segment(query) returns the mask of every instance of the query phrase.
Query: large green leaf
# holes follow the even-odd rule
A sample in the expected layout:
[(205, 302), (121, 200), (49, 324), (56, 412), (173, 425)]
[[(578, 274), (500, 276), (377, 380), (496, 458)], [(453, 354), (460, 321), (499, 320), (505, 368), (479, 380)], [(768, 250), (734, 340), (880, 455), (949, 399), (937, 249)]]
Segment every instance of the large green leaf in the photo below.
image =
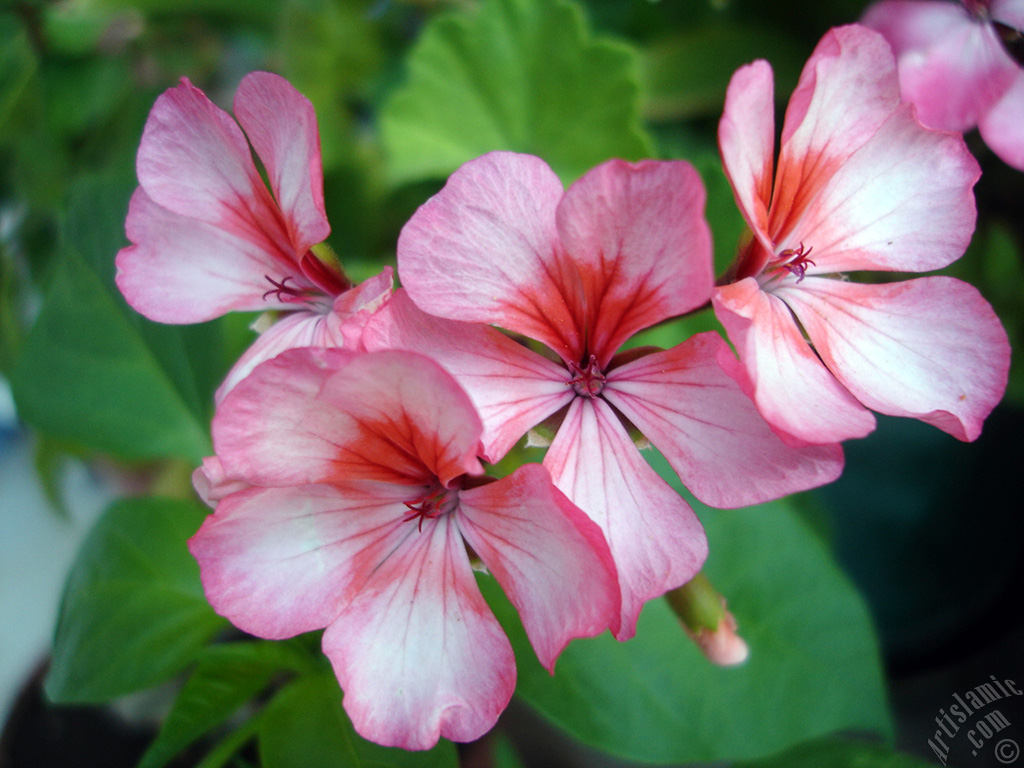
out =
[(457, 768), (459, 762), (454, 746), (450, 742), (442, 741), (430, 751), (412, 752), (379, 746), (366, 741), (356, 734), (341, 704), (342, 696), (336, 680), (330, 675), (308, 675), (293, 681), (270, 702), (260, 716), (259, 749), (263, 768), (404, 768)]
[(936, 764), (902, 753), (894, 751), (883, 745), (843, 738), (826, 738), (803, 744), (766, 759), (736, 764), (734, 768), (934, 768)]
[(222, 724), (242, 706), (267, 686), (273, 676), (282, 669), (302, 669), (302, 653), (289, 644), (272, 642), (241, 642), (209, 646), (204, 650), (196, 667), (180, 691), (171, 710), (158, 735), (141, 760), (137, 768), (161, 768), (183, 749)]
[(174, 456), (196, 461), (211, 451), (206, 427), (208, 394), (222, 369), (216, 356), (220, 349), (210, 325), (184, 329), (147, 322), (126, 305), (113, 283), (113, 261), (118, 249), (125, 244), (123, 223), (130, 186), (105, 180), (83, 179), (79, 183), (64, 221), (61, 255), (34, 327), (27, 338), (10, 379), (20, 416), (40, 430), (85, 446), (129, 458), (145, 459)]
[(52, 665), (45, 684), (47, 694), (58, 703), (99, 702), (163, 682), (182, 671), (216, 632), (226, 627), (226, 621), (214, 613), (204, 598), (197, 565), (187, 549), (187, 540), (198, 528), (207, 513), (200, 505), (179, 500), (140, 498), (118, 502), (106, 511), (85, 540), (70, 573), (58, 619)]
[(463, 163), (488, 151), (502, 149), (531, 153), (544, 158), (566, 182), (610, 157), (637, 159), (651, 154), (651, 145), (639, 122), (638, 56), (627, 45), (591, 36), (578, 5), (561, 0), (486, 0), (478, 6), (436, 17), (429, 23), (408, 59), (408, 81), (386, 103), (381, 118), (383, 140), (390, 159), (390, 175), (395, 182), (445, 177)]
[(720, 668), (708, 663), (689, 639), (663, 600), (652, 601), (644, 608), (635, 639), (620, 644), (608, 636), (573, 642), (561, 656), (554, 677), (549, 677), (532, 656), (517, 622), (508, 623), (507, 602), (493, 599), (514, 640), (519, 664), (518, 695), (554, 723), (587, 744), (636, 761), (684, 762), (758, 758), (805, 740), (843, 729), (892, 733), (875, 639), (866, 609), (823, 545), (786, 503), (778, 502), (744, 510), (703, 512), (711, 553), (705, 570), (725, 597), (751, 650), (751, 658), (740, 668)]

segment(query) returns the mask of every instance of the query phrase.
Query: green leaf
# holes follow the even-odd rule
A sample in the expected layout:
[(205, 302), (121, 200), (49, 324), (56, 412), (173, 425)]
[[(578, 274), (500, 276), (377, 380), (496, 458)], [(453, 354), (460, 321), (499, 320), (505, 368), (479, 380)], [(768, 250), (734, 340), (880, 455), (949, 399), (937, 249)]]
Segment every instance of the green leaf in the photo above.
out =
[(95, 179), (81, 180), (64, 223), (62, 252), (35, 325), (27, 337), (10, 379), (20, 416), (40, 430), (78, 444), (131, 459), (147, 459), (174, 456), (197, 462), (210, 451), (207, 424), (208, 394), (222, 368), (216, 356), (220, 349), (213, 325), (185, 329), (148, 322), (128, 307), (113, 284), (113, 261), (118, 249), (125, 244), (122, 227), (128, 192), (123, 185)]
[(322, 159), (325, 170), (329, 171), (354, 150), (355, 143), (351, 134), (351, 119), (350, 103), (352, 95), (380, 65), (382, 54), (378, 33), (379, 25), (372, 23), (364, 2), (353, 0), (289, 0), (283, 4), (281, 22), (278, 26), (285, 75), (296, 88), (313, 102), (320, 126)]
[(510, 741), (500, 730), (495, 730), (490, 737), (493, 751), (494, 768), (525, 768), (524, 764)]
[(291, 646), (275, 642), (243, 642), (211, 646), (203, 650), (196, 668), (182, 688), (158, 735), (143, 757), (137, 768), (161, 768), (187, 746), (225, 722), (244, 704), (265, 688), (276, 673), (285, 668), (301, 668), (303, 660)]
[(652, 154), (651, 143), (639, 124), (638, 57), (629, 46), (590, 35), (579, 6), (564, 0), (486, 0), (478, 6), (433, 18), (408, 59), (408, 80), (385, 105), (381, 118), (382, 139), (390, 158), (390, 176), (397, 183), (446, 176), (463, 163), (489, 151), (503, 149), (535, 154), (545, 159), (566, 182), (612, 156), (635, 160)]
[(365, 741), (356, 734), (341, 705), (342, 697), (336, 680), (331, 675), (310, 675), (295, 680), (282, 690), (267, 706), (260, 717), (259, 748), (263, 768), (390, 768), (456, 768), (459, 764), (455, 748), (450, 742), (442, 741), (430, 751), (414, 752), (384, 747)]
[[(517, 695), (582, 742), (631, 760), (684, 763), (761, 757), (799, 742), (843, 729), (876, 731), (888, 736), (892, 730), (875, 639), (865, 606), (815, 535), (783, 501), (743, 510), (702, 512), (711, 547), (706, 573), (726, 598), (752, 653), (747, 663), (734, 669), (712, 666), (685, 635), (679, 623), (662, 599), (645, 606), (635, 639), (620, 644), (607, 635), (569, 644), (552, 678), (538, 665), (515, 620), (508, 624), (517, 650), (519, 681)], [(502, 616), (508, 620), (507, 602), (493, 600)], [(764, 705), (768, 690), (773, 704)]]
[(22, 93), (28, 85), (37, 66), (36, 57), (29, 42), (27, 34), (13, 14), (3, 11), (0, 15), (0, 136)]
[(883, 745), (843, 738), (827, 738), (800, 745), (767, 759), (736, 764), (733, 768), (821, 768), (825, 765), (829, 768), (933, 768), (936, 764), (902, 753), (896, 752)]
[(228, 624), (207, 605), (200, 582), (198, 567), (187, 549), (187, 539), (197, 530), (207, 511), (196, 503), (168, 499), (142, 498), (120, 501), (107, 510), (84, 541), (69, 576), (58, 619), (52, 664), (44, 686), (50, 698), (61, 703), (100, 702), (166, 681), (191, 664), (209, 639)]
[(735, 23), (719, 23), (684, 30), (660, 38), (645, 49), (643, 59), (646, 98), (643, 111), (650, 120), (675, 120), (707, 115), (718, 118), (723, 106), (726, 89), (733, 74), (738, 68), (758, 58), (768, 59), (775, 73), (777, 99), (785, 99), (795, 85), (808, 53), (799, 39), (763, 26), (745, 26)]

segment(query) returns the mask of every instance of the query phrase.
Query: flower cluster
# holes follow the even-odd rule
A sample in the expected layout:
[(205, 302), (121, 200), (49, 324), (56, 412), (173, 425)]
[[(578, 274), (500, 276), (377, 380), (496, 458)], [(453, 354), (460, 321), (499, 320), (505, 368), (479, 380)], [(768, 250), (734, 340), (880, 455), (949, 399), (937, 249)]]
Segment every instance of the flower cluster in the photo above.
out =
[[(273, 640), (323, 628), (323, 648), (345, 693), (344, 705), (359, 734), (383, 744), (423, 750), (442, 738), (472, 741), (492, 727), (516, 687), (512, 648), (477, 587), (474, 569), (491, 573), (515, 607), (538, 658), (550, 671), (568, 641), (609, 631), (621, 641), (633, 637), (643, 604), (694, 579), (708, 554), (703, 528), (690, 506), (651, 468), (642, 450), (653, 445), (696, 498), (716, 508), (750, 505), (829, 483), (842, 473), (842, 442), (873, 430), (873, 411), (921, 419), (963, 440), (974, 440), (1005, 388), (1010, 352), (999, 320), (973, 287), (944, 276), (870, 285), (858, 273), (938, 270), (961, 256), (974, 230), (977, 166), (959, 135), (925, 128), (900, 97), (896, 60), (884, 38), (863, 26), (830, 30), (815, 50), (789, 103), (775, 164), (772, 71), (763, 60), (740, 69), (730, 83), (719, 135), (724, 166), (750, 231), (732, 268), (715, 283), (702, 180), (687, 161), (605, 162), (566, 187), (542, 159), (497, 151), (465, 163), (405, 224), (396, 247), (401, 288), (393, 291), (391, 269), (355, 287), (327, 246), (318, 137), (312, 106), (278, 75), (254, 72), (239, 85), (232, 119), (185, 80), (156, 100), (137, 155), (139, 184), (126, 221), (130, 244), (117, 256), (118, 284), (132, 306), (159, 322), (194, 323), (234, 310), (263, 311), (262, 332), (219, 389), (212, 431), (215, 452), (194, 475), (197, 491), (215, 509), (190, 542), (210, 605), (248, 633)], [(715, 331), (697, 334), (665, 349), (641, 345), (634, 336), (667, 320), (713, 308), (733, 346)], [(500, 479), (488, 471), (524, 442), (548, 448), (542, 463), (524, 463)]]

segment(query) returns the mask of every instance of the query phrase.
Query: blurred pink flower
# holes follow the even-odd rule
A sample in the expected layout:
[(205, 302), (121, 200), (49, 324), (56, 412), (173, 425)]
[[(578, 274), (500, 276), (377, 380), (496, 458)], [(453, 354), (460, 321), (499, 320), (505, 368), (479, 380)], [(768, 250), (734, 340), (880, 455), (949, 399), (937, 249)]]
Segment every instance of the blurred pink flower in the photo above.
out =
[[(861, 21), (884, 35), (896, 53), (903, 98), (916, 104), (920, 121), (929, 127), (944, 130), (967, 131), (977, 126), (989, 147), (1006, 163), (1024, 171), (1024, 73), (1020, 58), (1021, 32), (1024, 28), (1024, 0), (883, 0), (869, 7)], [(1014, 44), (1018, 53), (1011, 55)]]
[[(138, 188), (131, 200), (125, 229), (132, 244), (117, 254), (117, 284), (129, 303), (146, 317), (162, 323), (196, 323), (233, 311), (285, 310), (290, 315), (267, 329), (234, 368), (219, 393), (220, 397), (260, 362), (290, 347), (354, 344), (366, 317), (388, 297), (392, 284), (390, 270), (354, 289), (331, 251), (321, 244), (331, 231), (324, 210), (319, 137), (312, 104), (280, 76), (257, 71), (243, 78), (233, 100), (238, 124), (185, 78), (158, 98), (148, 118), (137, 157)], [(265, 168), (272, 192), (267, 189), (253, 160), (250, 143)]]
[(250, 486), (223, 496), (190, 543), (210, 605), (240, 628), (259, 637), (279, 639), (326, 627), (322, 643), (344, 691), (344, 706), (359, 734), (381, 744), (409, 749), (429, 749), (441, 736), (458, 741), (475, 740), (492, 727), (513, 693), (516, 675), (512, 647), (476, 586), (471, 557), (478, 557), (501, 585), (521, 615), (524, 628), (542, 664), (552, 672), (556, 658), (571, 638), (596, 634), (618, 623), (619, 601), (613, 561), (599, 529), (554, 486), (546, 469), (532, 463), (497, 481), (489, 482), (477, 457), (483, 427), (466, 393), (434, 361), (406, 350), (369, 353), (304, 349), (287, 351), (258, 367), (222, 401), (213, 424), (214, 444), (225, 475)]
[(770, 66), (762, 60), (737, 70), (729, 87), (718, 135), (726, 171), (753, 236), (724, 284), (715, 290), (714, 307), (742, 359), (733, 371), (778, 433), (794, 444), (827, 443), (868, 434), (876, 422), (868, 408), (887, 414), (921, 419), (963, 440), (974, 440), (1005, 388), (1010, 355), (1006, 335), (988, 303), (967, 283), (941, 276), (871, 285), (848, 281), (841, 273), (863, 271), (923, 271), (941, 268), (961, 257), (976, 223), (972, 188), (980, 173), (960, 135), (923, 129), (911, 105), (900, 102), (894, 57), (882, 36), (864, 27), (848, 26), (828, 32), (811, 55), (787, 109), (773, 189), (773, 86)]
[[(587, 173), (567, 189), (540, 158), (497, 151), (467, 163), (452, 175), (444, 189), (419, 209), (403, 229), (398, 244), (399, 271), (405, 287), (366, 327), (366, 346), (428, 350), (466, 389), (484, 419), (483, 455), (495, 462), (531, 428), (556, 414), (562, 419), (544, 461), (559, 488), (602, 527), (616, 562), (622, 594), (621, 640), (632, 636), (643, 602), (691, 579), (706, 558), (705, 532), (688, 504), (652, 470), (635, 445), (631, 430), (638, 430), (658, 447), (689, 489), (703, 501), (720, 506), (743, 506), (829, 482), (842, 470), (839, 446), (793, 449), (781, 443), (717, 360), (732, 353), (716, 333), (703, 333), (669, 350), (650, 348), (619, 350), (636, 332), (705, 304), (712, 290), (710, 234), (703, 215), (705, 191), (696, 171), (686, 162), (608, 162)], [(485, 323), (490, 323), (540, 343), (523, 346)]]

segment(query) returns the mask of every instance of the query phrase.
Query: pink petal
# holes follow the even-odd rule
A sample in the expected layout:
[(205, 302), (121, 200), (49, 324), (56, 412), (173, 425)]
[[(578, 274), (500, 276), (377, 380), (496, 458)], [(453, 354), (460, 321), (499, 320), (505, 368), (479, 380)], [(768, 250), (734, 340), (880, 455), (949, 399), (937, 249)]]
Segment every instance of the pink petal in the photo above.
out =
[[(771, 197), (775, 134), (774, 125), (773, 75), (770, 65), (764, 61), (757, 61), (736, 71), (728, 86), (723, 114), (718, 129), (718, 139), (725, 171), (733, 190), (738, 206), (748, 225), (769, 253), (774, 249), (769, 237), (768, 207)], [(752, 274), (758, 273), (764, 264), (760, 263), (749, 267)]]
[(773, 432), (738, 385), (723, 371), (716, 358), (731, 351), (715, 332), (702, 333), (669, 350), (649, 354), (610, 372), (602, 394), (662, 452), (684, 483), (703, 502), (715, 507), (736, 507), (755, 504), (828, 483), (837, 478), (842, 470), (842, 451), (838, 445), (789, 447)]
[(413, 301), (425, 312), (449, 319), (494, 324), (543, 342), (567, 359), (577, 361), (582, 351), (577, 276), (561, 252), (555, 227), (555, 210), (564, 192), (560, 180), (540, 158), (506, 152), (493, 152), (468, 162), (454, 173), (439, 193), (419, 208), (403, 229), (397, 245), (399, 274)]
[(142, 187), (155, 203), (180, 215), (216, 226), (252, 243), (260, 250), (280, 260), (284, 274), (293, 274), (291, 266), (296, 260), (281, 214), (256, 170), (245, 135), (229, 115), (212, 104), (202, 92), (183, 78), (181, 84), (158, 97), (146, 124), (137, 157), (137, 174)]
[(297, 253), (302, 254), (311, 246), (325, 240), (330, 231), (324, 207), (320, 143), (313, 105), (282, 77), (266, 72), (252, 72), (241, 81), (234, 98), (234, 112), (263, 164)]
[(785, 442), (798, 447), (805, 444), (822, 445), (864, 436), (874, 429), (875, 419), (825, 368), (803, 337), (785, 303), (778, 297), (761, 291), (753, 277), (718, 289), (713, 300), (716, 315), (725, 328), (743, 365), (742, 371), (737, 368), (727, 369), (753, 399), (760, 413)]
[(980, 120), (979, 129), (982, 137), (997, 156), (1009, 165), (1019, 170), (1024, 170), (1024, 72), (1022, 72), (1003, 96)]
[(258, 311), (288, 307), (267, 293), (272, 287), (265, 275), (278, 275), (280, 270), (274, 256), (250, 240), (209, 224), (177, 214), (156, 204), (140, 186), (132, 196), (126, 221), (127, 236), (135, 244), (121, 250), (117, 256), (117, 285), (131, 306), (150, 319), (165, 323), (193, 323), (209, 320), (231, 311)]
[(208, 506), (213, 507), (222, 499), (233, 493), (250, 488), (249, 484), (231, 477), (226, 474), (218, 457), (211, 456), (203, 458), (202, 465), (193, 472), (192, 477), (193, 486), (200, 497)]
[(465, 548), (451, 514), (425, 523), (421, 532), (415, 530), (374, 572), (351, 603), (326, 630), (322, 643), (345, 693), (343, 704), (359, 734), (383, 745), (412, 749), (428, 749), (442, 736), (455, 741), (472, 741), (489, 731), (510, 699), (516, 682), (512, 648), (478, 590)]
[(332, 314), (340, 320), (340, 333), (343, 345), (347, 348), (357, 350), (363, 348), (362, 336), (367, 323), (391, 299), (394, 289), (393, 267), (385, 266), (381, 273), (366, 280), (362, 283), (336, 297), (332, 307)]
[(499, 461), (528, 430), (567, 404), (574, 394), (566, 384), (568, 373), (565, 368), (524, 347), (493, 328), (479, 323), (466, 323), (434, 317), (423, 312), (410, 300), (404, 289), (398, 289), (388, 306), (368, 323), (365, 334), (366, 346), (371, 349), (389, 349), (428, 350), (431, 357), (455, 377), (471, 398), (484, 424), (482, 456), (491, 463)]
[(966, 10), (960, 3), (943, 0), (883, 0), (869, 7), (862, 18), (861, 23), (881, 33), (891, 45), (897, 57), (906, 51), (925, 48), (942, 38), (955, 35), (968, 24), (972, 23)]
[(786, 242), (776, 243), (780, 247), (796, 247), (800, 243), (813, 250), (807, 275), (859, 270), (927, 271), (944, 267), (962, 255), (974, 232), (976, 213), (973, 189), (981, 170), (959, 135), (923, 129), (905, 104), (880, 126), (875, 134), (844, 162), (806, 204), (801, 221), (794, 226)]
[(609, 405), (600, 399), (576, 397), (544, 460), (556, 485), (603, 530), (617, 567), (622, 598), (621, 626), (614, 636), (623, 641), (635, 635), (637, 619), (644, 602), (686, 582), (699, 570), (707, 554), (707, 543), (702, 527), (688, 504), (656, 474), (642, 457)]
[(570, 639), (596, 635), (610, 627), (614, 632), (618, 629), (620, 609), (619, 589), (614, 562), (600, 529), (553, 486), (549, 473), (537, 463), (521, 466), (515, 473), (496, 482), (461, 492), (458, 525), (466, 540), (502, 586), (520, 614), (528, 636), (542, 664), (553, 673), (556, 659)]
[(787, 108), (771, 209), (771, 238), (776, 245), (785, 241), (802, 216), (805, 206), (849, 157), (868, 141), (899, 104), (900, 98), (894, 58), (889, 45), (878, 33), (863, 27), (852, 25), (833, 29), (825, 34), (806, 64)]
[(933, 41), (929, 46), (904, 52), (899, 59), (899, 79), (904, 98), (916, 106), (920, 120), (928, 127), (945, 130), (965, 131), (974, 127), (985, 113), (998, 101), (1014, 81), (1020, 69), (1003, 48), (996, 32), (990, 24), (971, 21), (965, 12), (964, 23)]
[(713, 283), (710, 231), (704, 217), (705, 191), (699, 176), (691, 165), (682, 161), (669, 162), (647, 161), (635, 165), (613, 159), (589, 171), (568, 189), (558, 208), (556, 219), (563, 246), (580, 273), (587, 318), (584, 325), (588, 330), (587, 349), (602, 365), (608, 362), (622, 343), (637, 331), (700, 306), (709, 299)]
[(1006, 386), (1009, 363), (1009, 348), (1006, 335), (990, 306), (972, 286), (949, 277), (929, 277), (898, 283), (867, 285), (810, 277), (797, 289), (788, 290), (782, 295), (801, 321), (825, 364), (864, 405), (882, 413), (921, 419), (967, 442), (979, 436), (984, 420), (1001, 398)]
[(436, 363), (417, 353), (396, 351), (356, 354), (341, 350), (301, 349), (287, 351), (257, 368), (222, 401), (213, 423), (214, 446), (229, 475), (260, 485), (290, 485), (314, 482), (337, 482), (353, 478), (412, 484), (424, 483), (435, 476), (445, 485), (458, 475), (483, 473), (476, 457), (482, 426), (467, 395)]
[(335, 619), (375, 569), (416, 528), (402, 522), (407, 510), (402, 502), (416, 493), (416, 487), (354, 482), (343, 487), (318, 485), (277, 488), (252, 488), (225, 497), (188, 544), (198, 563), (206, 596), (214, 609), (244, 631), (266, 638), (279, 639), (325, 627)]
[(1024, 29), (1024, 3), (1020, 0), (992, 0), (989, 9), (990, 13), (993, 20), (1012, 27), (1018, 30)]
[(262, 332), (235, 363), (215, 393), (215, 401), (219, 404), (237, 384), (251, 374), (258, 365), (290, 349), (310, 347), (331, 347), (340, 348), (345, 346), (340, 327), (339, 318), (331, 314), (325, 314), (315, 311), (300, 310), (286, 315)]

